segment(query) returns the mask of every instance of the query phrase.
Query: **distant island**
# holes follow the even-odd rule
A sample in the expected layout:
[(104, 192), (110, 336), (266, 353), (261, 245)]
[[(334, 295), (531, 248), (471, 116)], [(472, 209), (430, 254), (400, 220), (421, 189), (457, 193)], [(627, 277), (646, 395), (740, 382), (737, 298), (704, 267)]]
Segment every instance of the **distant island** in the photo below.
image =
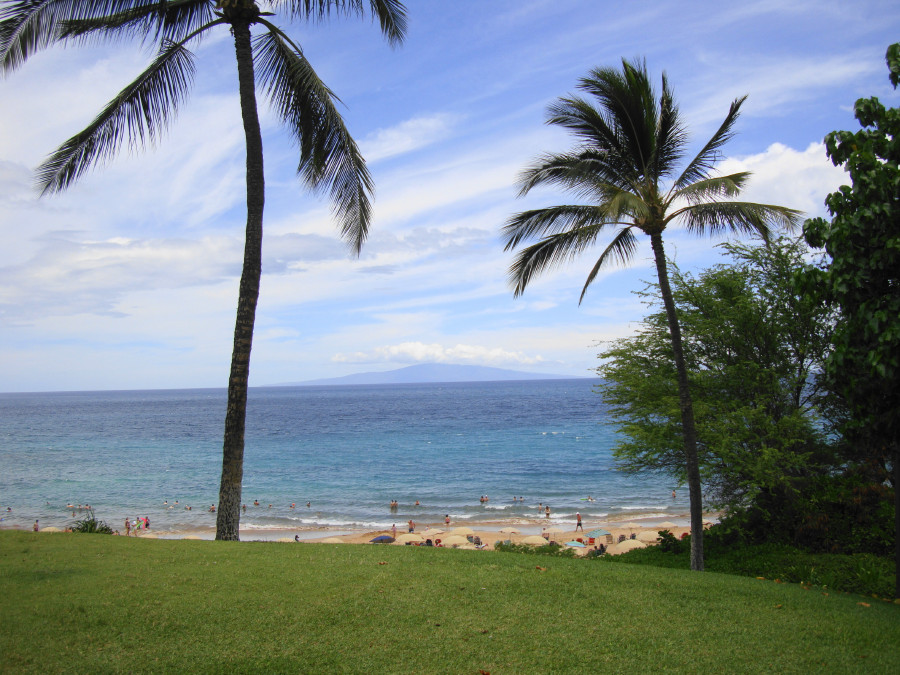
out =
[(404, 384), (509, 381), (567, 379), (582, 379), (570, 375), (534, 373), (489, 367), (468, 365), (432, 364), (414, 365), (389, 371), (360, 373), (339, 377), (296, 382), (282, 383), (271, 386), (300, 386)]

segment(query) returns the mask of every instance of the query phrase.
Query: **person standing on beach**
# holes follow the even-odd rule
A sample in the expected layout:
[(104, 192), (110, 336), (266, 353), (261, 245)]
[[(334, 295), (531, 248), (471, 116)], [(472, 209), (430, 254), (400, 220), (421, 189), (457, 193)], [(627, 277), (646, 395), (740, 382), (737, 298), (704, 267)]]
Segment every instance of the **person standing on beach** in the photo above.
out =
[(35, 520), (33, 527), (33, 531), (36, 532), (40, 531), (39, 530), (39, 521), (37, 520)]
[(391, 528), (392, 536), (395, 540), (397, 536), (397, 528), (395, 523), (393, 524), (392, 525), (392, 530)]
[(545, 514), (546, 518), (550, 519), (550, 513), (551, 513), (549, 505), (548, 504), (545, 508)]
[(126, 516), (125, 522), (126, 536), (130, 536), (131, 532), (131, 525), (130, 521)]
[(408, 522), (408, 532), (410, 533), (414, 533), (415, 528), (415, 524), (413, 520), (411, 518)]
[(581, 516), (580, 512), (576, 512), (576, 524), (575, 531), (579, 530), (579, 529), (583, 532), (582, 516)]
[(449, 514), (446, 514), (445, 516), (444, 523), (445, 521), (445, 526), (449, 527), (451, 520)]

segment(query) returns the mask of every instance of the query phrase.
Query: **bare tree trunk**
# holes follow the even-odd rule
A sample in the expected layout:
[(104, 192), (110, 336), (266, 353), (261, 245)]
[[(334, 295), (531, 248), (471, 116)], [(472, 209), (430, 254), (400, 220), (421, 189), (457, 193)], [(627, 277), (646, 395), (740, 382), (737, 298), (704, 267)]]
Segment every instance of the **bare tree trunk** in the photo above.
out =
[(691, 570), (702, 571), (704, 567), (703, 540), (703, 508), (695, 423), (682, 342), (680, 327), (669, 281), (663, 242), (661, 234), (651, 234), (651, 243), (654, 253), (661, 293), (667, 317), (677, 374), (687, 477), (690, 503), (691, 539)]
[(261, 253), (264, 192), (263, 148), (255, 95), (255, 86), (249, 22), (234, 22), (232, 26), (234, 37), (239, 80), (240, 99), (246, 142), (246, 168), (247, 214), (243, 268), (240, 284), (228, 394), (223, 450), (223, 460), (217, 516), (216, 540), (238, 540), (242, 486), (245, 426), (250, 357), (261, 274)]

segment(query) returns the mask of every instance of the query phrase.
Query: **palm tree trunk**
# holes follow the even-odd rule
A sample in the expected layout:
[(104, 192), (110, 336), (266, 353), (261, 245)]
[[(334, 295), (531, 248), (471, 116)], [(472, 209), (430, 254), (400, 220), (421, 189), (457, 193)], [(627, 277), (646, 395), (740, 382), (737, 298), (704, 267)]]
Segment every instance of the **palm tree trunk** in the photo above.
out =
[(654, 254), (661, 294), (666, 312), (677, 374), (684, 444), (687, 479), (689, 489), (691, 534), (691, 570), (701, 571), (704, 569), (702, 513), (703, 515), (702, 490), (700, 478), (696, 428), (679, 323), (669, 281), (662, 237), (660, 233), (651, 234), (651, 243)]
[(900, 444), (895, 440), (893, 444), (893, 454), (892, 458), (893, 468), (893, 484), (895, 503), (895, 587), (894, 595), (895, 599), (900, 599)]
[(250, 356), (261, 274), (262, 225), (264, 202), (264, 181), (262, 140), (256, 102), (250, 29), (248, 22), (234, 22), (232, 26), (234, 37), (239, 80), (240, 99), (246, 143), (246, 168), (247, 214), (243, 268), (240, 284), (228, 394), (223, 450), (223, 460), (217, 516), (216, 540), (238, 540), (242, 483), (245, 425)]

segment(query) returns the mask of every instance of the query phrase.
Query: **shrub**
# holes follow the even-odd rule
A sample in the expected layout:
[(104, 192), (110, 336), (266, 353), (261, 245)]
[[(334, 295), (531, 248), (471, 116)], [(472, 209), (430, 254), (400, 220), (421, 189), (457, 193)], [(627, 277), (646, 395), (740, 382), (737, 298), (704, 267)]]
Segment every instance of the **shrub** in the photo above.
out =
[(71, 531), (81, 533), (113, 534), (113, 529), (103, 521), (97, 519), (94, 514), (92, 509), (88, 509), (87, 514), (83, 519), (78, 521), (72, 526)]
[(533, 546), (525, 544), (519, 544), (503, 541), (495, 542), (494, 550), (498, 551), (538, 555), (573, 558), (576, 554), (574, 549), (560, 546), (558, 543), (551, 542), (543, 546)]
[(667, 530), (658, 531), (660, 543), (658, 548), (664, 552), (676, 554), (680, 553), (682, 548), (682, 542), (677, 539), (671, 531)]

